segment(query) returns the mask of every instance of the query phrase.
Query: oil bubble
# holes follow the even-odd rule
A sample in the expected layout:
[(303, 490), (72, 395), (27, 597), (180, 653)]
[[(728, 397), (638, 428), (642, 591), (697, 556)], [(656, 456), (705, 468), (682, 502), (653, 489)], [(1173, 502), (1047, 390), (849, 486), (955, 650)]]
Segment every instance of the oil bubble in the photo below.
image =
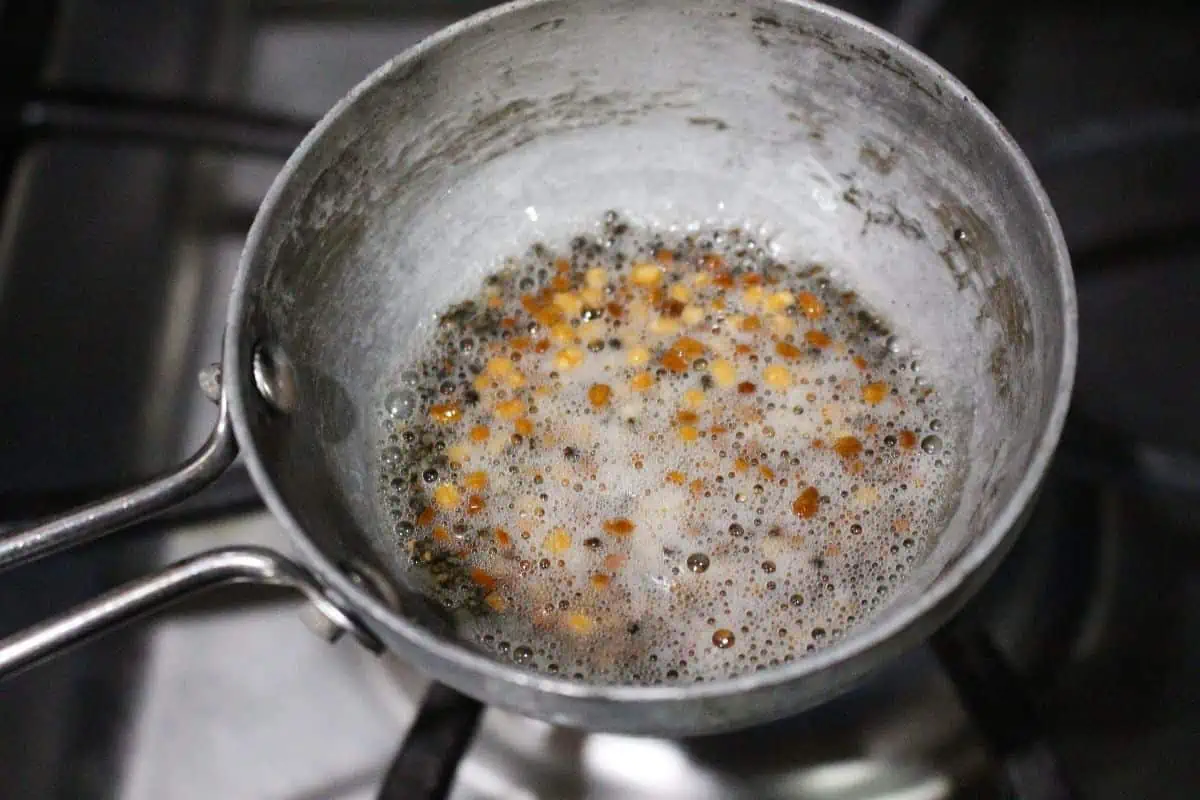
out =
[(411, 417), (416, 407), (418, 400), (416, 393), (407, 389), (397, 389), (387, 395), (384, 402), (385, 410), (390, 418), (397, 421), (407, 420)]

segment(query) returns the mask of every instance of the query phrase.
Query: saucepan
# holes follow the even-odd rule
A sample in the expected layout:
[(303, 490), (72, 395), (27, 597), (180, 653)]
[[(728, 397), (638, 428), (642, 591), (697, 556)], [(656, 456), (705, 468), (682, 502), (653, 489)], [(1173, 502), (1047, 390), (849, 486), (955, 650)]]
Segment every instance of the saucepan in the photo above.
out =
[[(241, 452), (261, 496), (292, 536), (294, 556), (249, 547), (211, 552), (169, 567), (0, 644), (0, 672), (11, 673), (76, 642), (194, 591), (233, 581), (280, 583), (302, 590), (335, 629), (403, 659), (475, 700), (566, 726), (675, 737), (727, 730), (789, 715), (827, 699), (931, 634), (978, 589), (1007, 551), (1032, 503), (1064, 422), (1075, 364), (1076, 308), (1067, 253), (1055, 216), (1029, 164), (1001, 125), (949, 73), (894, 38), (836, 9), (785, 0), (518, 0), (445, 29), (380, 68), (334, 107), (309, 134), (275, 180), (249, 233), (229, 307), (220, 373), (208, 375), (220, 417), (207, 445), (179, 470), (117, 497), (14, 534), (0, 546), (0, 567), (13, 566), (98, 536), (165, 508), (210, 482)], [(560, 239), (612, 208), (636, 219), (676, 224), (752, 221), (778, 232), (776, 247), (829, 264), (962, 392), (971, 406), (962, 441), (968, 461), (954, 514), (884, 608), (830, 646), (781, 666), (728, 679), (668, 686), (598, 685), (531, 670), (486, 654), (464, 641), (422, 597), (406, 572), (379, 483), (380, 407), (399, 360), (435, 313), (478, 284), (497, 259), (538, 241)]]

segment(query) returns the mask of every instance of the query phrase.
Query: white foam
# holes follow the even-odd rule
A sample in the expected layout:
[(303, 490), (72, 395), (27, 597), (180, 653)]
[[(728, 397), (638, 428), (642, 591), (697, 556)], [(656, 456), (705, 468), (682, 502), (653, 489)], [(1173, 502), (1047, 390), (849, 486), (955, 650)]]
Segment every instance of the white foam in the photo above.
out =
[[(812, 325), (794, 313), (794, 340), (806, 353), (794, 361), (775, 356), (769, 333), (743, 334), (726, 321), (718, 334), (705, 324), (677, 333), (653, 334), (646, 320), (602, 318), (600, 340), (622, 339), (622, 348), (588, 352), (579, 367), (562, 372), (552, 359), (559, 345), (540, 355), (526, 352), (517, 364), (528, 382), (518, 393), (506, 390), (465, 409), (455, 434), (484, 423), (493, 430), (488, 445), (472, 445), (454, 480), (477, 470), (489, 476), (482, 513), (444, 512), (436, 524), (466, 524), (472, 531), (504, 529), (512, 541), (508, 548), (478, 537), (462, 557), (497, 583), (485, 587), (504, 612), (463, 615), (464, 633), (509, 658), (517, 646), (529, 647), (531, 663), (602, 682), (712, 679), (768, 666), (817, 648), (871, 615), (881, 593), (923, 550), (952, 499), (945, 495), (954, 473), (942, 463), (954, 457), (883, 442), (908, 430), (920, 440), (935, 417), (947, 421), (936, 394), (916, 403), (917, 388), (907, 354), (889, 354), (882, 333), (853, 351), (841, 349), (855, 337), (853, 314), (836, 308), (837, 289), (823, 288), (831, 313), (818, 324), (836, 344), (818, 354), (800, 337)], [(658, 353), (682, 333), (704, 342), (707, 358), (729, 357), (737, 366), (738, 380), (755, 383), (754, 394), (700, 382), (712, 365), (681, 376), (666, 372), (645, 392), (630, 387), (634, 374), (659, 368)], [(508, 446), (511, 426), (491, 414), (497, 399), (515, 395), (535, 402), (533, 442)], [(703, 390), (695, 442), (682, 439), (678, 416), (687, 390)], [(617, 278), (614, 253), (649, 249), (652, 233), (635, 231), (589, 266), (604, 266)], [(785, 390), (768, 390), (763, 371), (770, 364), (786, 365), (796, 383)], [(824, 498), (818, 514), (798, 517), (792, 505), (810, 485)], [(869, 378), (897, 391), (875, 407), (865, 404), (859, 394)], [(835, 438), (857, 436), (866, 450), (850, 459), (830, 449)], [(627, 353), (638, 344), (656, 354), (648, 365), (629, 366)], [(587, 389), (602, 383), (613, 392), (604, 408), (594, 408)], [(561, 529), (571, 538), (562, 552), (549, 552), (546, 538)], [(630, 520), (636, 528), (626, 536), (605, 532), (605, 521)], [(546, 265), (545, 256), (530, 256), (518, 267), (516, 279)], [(708, 570), (697, 574), (686, 567), (691, 553), (708, 555)], [(757, 310), (739, 308), (741, 292), (730, 289), (725, 315)], [(722, 628), (734, 634), (733, 646), (716, 648), (713, 634)], [(784, 284), (794, 291), (816, 288), (813, 280), (789, 277)], [(730, 235), (723, 251), (732, 264), (739, 239)], [(757, 361), (734, 350), (738, 344), (754, 343)], [(852, 361), (857, 353), (873, 362), (866, 372)], [(537, 386), (555, 387), (547, 396), (528, 395)], [(517, 317), (521, 308), (515, 302), (500, 311)], [(606, 586), (592, 584), (595, 575), (608, 576)]]

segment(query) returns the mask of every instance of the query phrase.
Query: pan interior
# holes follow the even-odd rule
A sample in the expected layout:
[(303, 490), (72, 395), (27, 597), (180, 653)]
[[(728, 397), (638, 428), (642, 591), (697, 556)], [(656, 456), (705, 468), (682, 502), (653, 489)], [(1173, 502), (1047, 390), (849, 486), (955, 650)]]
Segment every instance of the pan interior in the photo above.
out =
[[(1068, 313), (1053, 237), (1038, 198), (990, 126), (964, 98), (894, 60), (866, 30), (837, 28), (800, 6), (774, 5), (761, 13), (741, 2), (591, 1), (532, 4), (436, 42), (378, 75), (323, 125), (259, 224), (260, 245), (246, 265), (240, 360), (248, 373), (253, 342), (269, 342), (285, 352), (294, 366), (299, 403), (285, 416), (251, 402), (247, 421), (271, 482), (308, 537), (330, 561), (371, 564), (403, 596), (407, 578), (378, 486), (381, 399), (442, 308), (470, 294), (499, 261), (538, 240), (559, 244), (612, 208), (648, 226), (740, 226), (761, 230), (781, 258), (823, 263), (915, 347), (932, 382), (957, 412), (955, 450), (969, 455), (957, 507), (924, 560), (881, 613), (851, 634), (886, 623), (947, 573), (996, 519), (1024, 476), (1053, 413), (1064, 358), (1063, 319)], [(412, 601), (403, 612), (428, 626), (439, 625), (432, 611)]]

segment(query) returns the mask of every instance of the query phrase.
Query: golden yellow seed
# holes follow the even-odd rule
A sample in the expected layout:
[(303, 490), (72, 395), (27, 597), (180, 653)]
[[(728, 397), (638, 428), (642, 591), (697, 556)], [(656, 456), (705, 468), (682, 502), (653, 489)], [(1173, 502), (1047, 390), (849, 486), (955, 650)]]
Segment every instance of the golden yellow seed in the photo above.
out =
[(829, 346), (833, 341), (827, 334), (822, 331), (814, 330), (810, 330), (805, 333), (804, 338), (806, 342), (814, 347), (822, 349)]
[(463, 464), (470, 459), (470, 452), (468, 447), (462, 443), (456, 443), (447, 448), (446, 454), (448, 459), (451, 463)]
[(753, 285), (746, 288), (743, 293), (743, 301), (748, 306), (755, 307), (762, 303), (765, 293), (763, 287), (759, 285)]
[(655, 264), (642, 262), (634, 265), (631, 271), (631, 279), (634, 284), (644, 287), (652, 287), (657, 285), (661, 281), (663, 273), (662, 268)]
[(662, 316), (658, 316), (651, 321), (649, 328), (650, 332), (657, 335), (671, 335), (679, 332), (681, 326), (678, 320), (668, 317)]
[(787, 368), (779, 365), (771, 365), (766, 367), (763, 374), (765, 382), (771, 387), (777, 389), (783, 389), (789, 387), (792, 382), (791, 374)]
[(862, 505), (873, 505), (879, 501), (880, 493), (876, 487), (870, 486), (860, 486), (854, 493), (855, 500)]
[(558, 555), (564, 553), (569, 549), (571, 542), (571, 538), (568, 532), (563, 528), (555, 528), (546, 536), (543, 542), (543, 546), (545, 550), (552, 554)]
[(526, 417), (521, 417), (514, 421), (514, 432), (523, 436), (531, 436), (534, 432), (534, 426), (531, 420)]
[(680, 318), (683, 323), (690, 326), (698, 324), (704, 319), (704, 313), (702, 309), (693, 305), (687, 305), (682, 312)]
[(739, 329), (744, 332), (753, 332), (761, 329), (762, 324), (760, 318), (756, 315), (749, 315), (742, 319), (739, 326)]
[(690, 302), (691, 294), (688, 288), (684, 285), (680, 283), (676, 283), (671, 286), (668, 291), (668, 297), (673, 300), (683, 303)]
[(711, 363), (710, 369), (713, 377), (717, 384), (724, 388), (732, 387), (737, 382), (737, 374), (736, 369), (732, 363), (724, 359), (719, 359)]
[(449, 424), (457, 421), (461, 416), (461, 410), (456, 403), (449, 403), (445, 404), (436, 404), (430, 407), (429, 412), (429, 416), (436, 422), (440, 424)]
[(690, 389), (684, 392), (683, 399), (684, 403), (688, 408), (697, 409), (703, 405), (704, 399), (704, 393), (696, 389)]
[(564, 371), (573, 369), (579, 366), (584, 360), (584, 351), (578, 347), (571, 346), (562, 349), (555, 355), (554, 362), (556, 368)]
[(610, 387), (605, 384), (593, 384), (588, 391), (588, 398), (592, 405), (598, 408), (602, 407), (608, 404), (612, 393)]
[(471, 429), (469, 436), (472, 441), (477, 442), (482, 442), (487, 440), (490, 434), (490, 431), (488, 427), (484, 425), (477, 425)]
[(832, 449), (844, 458), (855, 458), (863, 451), (863, 446), (860, 440), (853, 436), (842, 436), (835, 440), (832, 445)]
[(700, 272), (693, 274), (692, 279), (693, 286), (697, 288), (704, 288), (710, 285), (712, 280), (711, 274), (704, 272)]
[(634, 391), (644, 391), (650, 388), (654, 382), (653, 376), (648, 372), (642, 372), (631, 379), (631, 386)]
[(504, 382), (508, 387), (515, 389), (520, 388), (525, 385), (526, 380), (523, 374), (519, 370), (514, 370), (502, 378)]
[(788, 317), (781, 314), (773, 314), (768, 316), (768, 323), (773, 333), (781, 337), (785, 336), (794, 330), (794, 322)]
[(679, 437), (686, 442), (695, 442), (699, 437), (699, 432), (694, 426), (688, 425), (681, 425), (678, 429)]
[(459, 491), (453, 484), (445, 483), (437, 485), (433, 493), (434, 499), (438, 506), (446, 510), (454, 509), (459, 505), (461, 498)]
[(508, 420), (512, 420), (521, 415), (525, 410), (525, 404), (521, 401), (517, 399), (511, 399), (497, 404), (495, 408), (495, 413), (502, 418)]
[(567, 615), (566, 622), (568, 628), (574, 633), (580, 635), (588, 635), (594, 630), (594, 622), (589, 616), (578, 613), (571, 613)]
[(594, 289), (604, 289), (608, 282), (608, 276), (606, 270), (598, 267), (594, 267), (587, 270), (585, 274), (585, 282), (587, 287)]
[(862, 389), (862, 397), (865, 402), (871, 405), (877, 405), (883, 401), (886, 397), (888, 392), (888, 387), (887, 383), (881, 382), (875, 382), (864, 385)]
[(601, 307), (604, 303), (604, 293), (603, 289), (590, 287), (586, 287), (580, 291), (579, 296), (583, 303), (587, 306), (594, 308)]
[(563, 323), (559, 323), (552, 326), (550, 330), (550, 336), (556, 342), (562, 344), (571, 343), (577, 340), (575, 330), (569, 324)]
[(636, 529), (636, 525), (630, 520), (626, 518), (613, 518), (603, 522), (602, 527), (605, 532), (611, 535), (619, 537), (624, 537), (629, 535)]
[(683, 485), (686, 480), (685, 474), (679, 471), (673, 470), (666, 473), (666, 480), (671, 483), (677, 485)]
[(474, 378), (473, 385), (474, 389), (479, 392), (482, 392), (491, 386), (491, 379), (484, 372)]
[(576, 294), (571, 292), (556, 292), (553, 296), (553, 303), (566, 314), (571, 317), (579, 316), (582, 312), (584, 304), (582, 299)]
[(505, 611), (507, 607), (507, 603), (503, 597), (496, 593), (490, 593), (485, 598), (485, 603), (494, 611), (501, 613)]
[(493, 357), (487, 362), (486, 369), (487, 375), (497, 378), (501, 378), (510, 374), (515, 370), (515, 366), (510, 359), (503, 357)]
[(650, 352), (644, 347), (638, 345), (627, 350), (626, 360), (629, 365), (638, 366), (647, 363), (650, 358)]
[(804, 315), (810, 319), (817, 319), (824, 315), (825, 311), (824, 303), (814, 294), (810, 292), (801, 292), (796, 299)]
[(767, 296), (766, 307), (768, 311), (776, 313), (782, 312), (795, 303), (795, 297), (790, 291), (780, 291)]
[(482, 471), (476, 471), (466, 475), (464, 479), (465, 486), (469, 489), (478, 491), (486, 488), (488, 481), (486, 472)]

